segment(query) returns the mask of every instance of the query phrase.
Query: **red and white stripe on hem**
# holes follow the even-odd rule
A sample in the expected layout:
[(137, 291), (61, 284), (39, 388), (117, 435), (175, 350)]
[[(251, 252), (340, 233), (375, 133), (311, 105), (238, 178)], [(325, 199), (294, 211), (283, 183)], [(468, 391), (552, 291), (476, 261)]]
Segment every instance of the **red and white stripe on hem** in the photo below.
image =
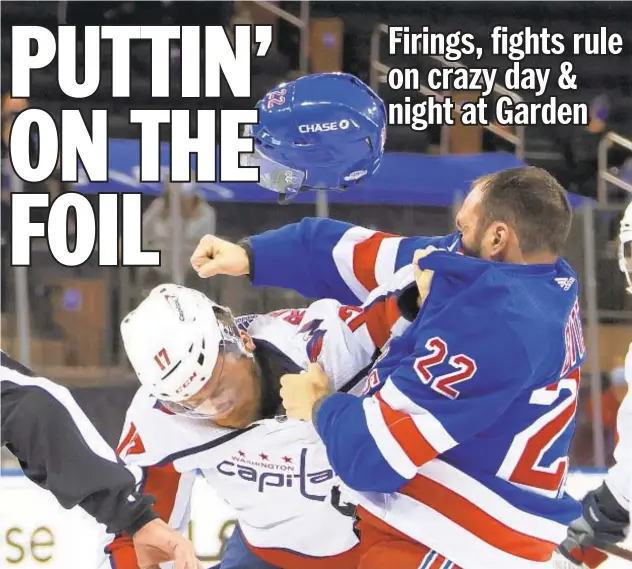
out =
[(434, 459), (421, 467), (418, 474), (397, 493), (387, 496), (377, 493), (357, 494), (358, 504), (389, 525), (439, 553), (465, 569), (488, 569), (492, 567), (510, 567), (514, 569), (543, 569), (550, 566), (550, 559), (557, 546), (566, 536), (566, 527), (562, 524), (521, 510), (467, 474), (439, 459)]

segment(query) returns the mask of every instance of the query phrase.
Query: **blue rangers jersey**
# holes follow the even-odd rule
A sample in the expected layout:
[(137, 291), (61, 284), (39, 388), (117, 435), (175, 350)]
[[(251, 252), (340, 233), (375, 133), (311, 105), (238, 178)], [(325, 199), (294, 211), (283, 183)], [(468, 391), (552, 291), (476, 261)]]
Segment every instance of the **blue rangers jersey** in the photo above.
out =
[[(578, 503), (562, 491), (568, 468), (568, 451), (574, 428), (580, 367), (585, 357), (576, 275), (563, 259), (548, 265), (520, 265), (490, 262), (459, 255), (460, 236), (402, 238), (326, 219), (305, 219), (299, 223), (253, 237), (254, 285), (285, 286), (311, 297), (332, 297), (347, 304), (365, 304), (356, 326), (389, 336), (390, 325), (407, 320), (402, 332), (391, 337), (368, 377), (369, 391), (361, 398), (336, 393), (324, 401), (315, 420), (333, 469), (354, 492), (361, 508), (466, 569), (497, 567), (532, 569), (546, 567), (557, 545), (566, 537), (566, 526), (581, 513)], [(415, 284), (411, 264), (415, 250), (430, 245), (443, 249), (420, 260), (419, 267), (435, 271), (430, 293), (419, 313), (406, 314), (401, 300)], [(400, 273), (402, 284), (384, 293), (381, 286)], [(379, 306), (383, 325), (377, 330), (372, 315)]]

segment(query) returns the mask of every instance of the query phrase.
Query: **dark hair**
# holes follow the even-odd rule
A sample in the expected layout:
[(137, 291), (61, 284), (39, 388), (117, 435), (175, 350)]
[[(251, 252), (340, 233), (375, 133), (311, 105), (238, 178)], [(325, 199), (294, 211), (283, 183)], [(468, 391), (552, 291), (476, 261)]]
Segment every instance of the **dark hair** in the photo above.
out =
[(511, 225), (517, 234), (521, 251), (528, 254), (545, 250), (560, 256), (565, 245), (569, 233), (572, 220), (572, 210), (564, 189), (554, 177), (545, 170), (537, 167), (520, 167), (505, 170), (479, 178), (473, 185), (480, 186), (483, 193), (480, 231), (484, 231), (492, 222), (501, 221)]

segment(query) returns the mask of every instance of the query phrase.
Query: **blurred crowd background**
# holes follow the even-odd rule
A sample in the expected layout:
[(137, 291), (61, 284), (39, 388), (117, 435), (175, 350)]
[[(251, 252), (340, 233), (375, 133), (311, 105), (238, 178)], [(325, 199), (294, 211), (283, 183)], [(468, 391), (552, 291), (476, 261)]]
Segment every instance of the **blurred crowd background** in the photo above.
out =
[[(369, 203), (296, 203), (287, 208), (271, 203), (244, 203), (203, 191), (194, 184), (165, 183), (162, 193), (143, 196), (143, 245), (162, 252), (163, 266), (153, 269), (99, 268), (96, 258), (74, 270), (56, 265), (43, 240), (35, 240), (32, 267), (20, 275), (9, 264), (11, 221), (9, 198), (17, 183), (7, 160), (7, 145), (12, 119), (27, 106), (43, 108), (57, 118), (62, 108), (109, 108), (111, 137), (134, 138), (139, 135), (127, 122), (129, 108), (251, 108), (267, 90), (279, 83), (311, 72), (336, 71), (351, 72), (372, 85), (387, 102), (408, 94), (421, 102), (428, 93), (390, 93), (380, 80), (388, 66), (445, 65), (439, 59), (422, 56), (404, 61), (386, 55), (380, 25), (405, 24), (415, 31), (426, 25), (439, 32), (471, 31), (483, 47), (489, 45), (488, 34), (499, 23), (516, 32), (528, 26), (535, 30), (599, 32), (601, 26), (623, 35), (625, 52), (618, 56), (526, 56), (523, 66), (555, 68), (562, 60), (572, 60), (580, 88), (573, 92), (557, 91), (554, 82), (546, 95), (590, 103), (591, 119), (589, 126), (532, 126), (516, 130), (499, 127), (431, 127), (421, 133), (404, 126), (390, 126), (385, 151), (431, 154), (467, 154), (504, 151), (553, 172), (569, 191), (593, 200), (577, 214), (566, 256), (580, 274), (587, 336), (593, 333), (598, 349), (583, 378), (572, 466), (603, 466), (610, 463), (616, 438), (615, 414), (625, 392), (624, 357), (632, 337), (632, 308), (616, 263), (618, 223), (632, 188), (632, 11), (628, 2), (340, 2), (315, 1), (42, 2), (2, 2), (2, 225), (1, 322), (2, 348), (28, 360), (37, 371), (68, 386), (109, 441), (116, 444), (125, 410), (137, 386), (120, 345), (118, 322), (154, 285), (172, 280), (200, 289), (238, 314), (301, 306), (311, 300), (280, 289), (252, 290), (246, 278), (201, 281), (189, 270), (188, 257), (201, 236), (210, 232), (232, 240), (318, 214), (397, 234), (442, 234), (453, 230), (453, 208)], [(59, 23), (74, 25), (207, 25), (274, 24), (274, 43), (267, 58), (252, 60), (253, 96), (251, 100), (152, 100), (150, 96), (151, 56), (146, 42), (132, 46), (132, 97), (128, 101), (108, 98), (108, 70), (103, 71), (101, 87), (93, 97), (81, 101), (67, 100), (57, 85), (55, 64), (33, 75), (32, 98), (28, 101), (10, 98), (11, 25), (41, 25), (54, 29)], [(22, 191), (47, 192), (53, 197), (74, 189), (55, 174), (43, 184), (23, 184)], [(509, 67), (509, 61), (488, 52), (475, 66)], [(173, 205), (179, 203), (178, 250), (173, 255), (174, 231)], [(175, 57), (171, 75), (176, 89), (180, 80)], [(28, 300), (28, 315), (20, 314), (20, 298)], [(477, 97), (476, 93), (458, 93), (460, 100)], [(514, 96), (531, 101), (531, 94), (517, 92)], [(594, 428), (593, 415), (600, 416), (599, 428)], [(72, 235), (75, 221), (71, 218), (68, 231)], [(45, 220), (46, 210), (34, 214)], [(107, 66), (111, 54), (101, 56)]]

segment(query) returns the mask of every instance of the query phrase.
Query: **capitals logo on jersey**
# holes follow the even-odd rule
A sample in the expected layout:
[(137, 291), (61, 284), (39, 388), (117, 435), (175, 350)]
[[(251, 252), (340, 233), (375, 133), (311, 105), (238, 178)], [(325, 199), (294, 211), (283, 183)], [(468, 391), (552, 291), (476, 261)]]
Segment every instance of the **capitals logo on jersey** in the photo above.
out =
[(234, 319), (237, 328), (241, 331), (247, 332), (250, 325), (258, 316), (257, 314), (251, 314), (247, 315), (239, 316)]
[(301, 448), (300, 453), (299, 464), (295, 466), (291, 456), (282, 456), (283, 463), (275, 463), (266, 453), (261, 453), (257, 456), (262, 460), (250, 460), (246, 458), (246, 453), (240, 450), (229, 459), (222, 460), (216, 467), (218, 473), (224, 476), (231, 477), (236, 476), (244, 482), (254, 484), (260, 494), (271, 488), (292, 488), (298, 485), (298, 490), (303, 497), (309, 500), (324, 502), (329, 495), (329, 487), (321, 495), (313, 492), (312, 486), (328, 482), (334, 478), (334, 471), (330, 468), (313, 471), (307, 467), (307, 458), (308, 448)]
[(310, 321), (301, 327), (299, 331), (300, 334), (306, 334), (305, 339), (307, 340), (306, 347), (307, 354), (310, 362), (316, 362), (322, 350), (326, 331), (319, 328), (323, 321), (322, 319), (316, 319)]

